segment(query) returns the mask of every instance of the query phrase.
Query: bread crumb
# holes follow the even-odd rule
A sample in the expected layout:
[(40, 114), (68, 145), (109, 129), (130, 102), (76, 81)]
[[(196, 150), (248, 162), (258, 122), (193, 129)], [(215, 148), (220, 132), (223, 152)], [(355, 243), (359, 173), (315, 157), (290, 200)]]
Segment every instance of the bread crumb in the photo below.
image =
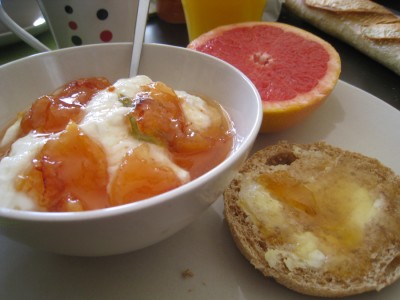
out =
[(185, 269), (181, 274), (182, 278), (186, 279), (191, 278), (194, 276), (193, 272), (189, 269)]

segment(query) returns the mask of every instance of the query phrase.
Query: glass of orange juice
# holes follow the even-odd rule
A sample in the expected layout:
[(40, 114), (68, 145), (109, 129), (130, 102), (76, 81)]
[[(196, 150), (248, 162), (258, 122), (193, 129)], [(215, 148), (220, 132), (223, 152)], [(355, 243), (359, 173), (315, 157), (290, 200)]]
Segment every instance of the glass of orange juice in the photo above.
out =
[(260, 21), (266, 4), (266, 0), (182, 0), (183, 7), (190, 41), (191, 41), (203, 33), (221, 25), (250, 21)]

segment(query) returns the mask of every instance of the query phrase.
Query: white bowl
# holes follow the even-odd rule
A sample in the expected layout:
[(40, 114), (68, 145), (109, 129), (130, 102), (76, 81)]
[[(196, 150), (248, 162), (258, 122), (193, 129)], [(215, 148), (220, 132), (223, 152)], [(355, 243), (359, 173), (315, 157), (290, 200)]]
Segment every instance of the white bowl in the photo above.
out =
[[(258, 133), (262, 117), (261, 99), (256, 89), (246, 76), (230, 65), (220, 60), (204, 54), (183, 48), (153, 44), (145, 44), (143, 50), (139, 73), (149, 76), (153, 80), (162, 81), (174, 88), (206, 96), (219, 102), (229, 114), (234, 123), (239, 138), (232, 153), (219, 165), (202, 176), (176, 189), (143, 201), (110, 208), (74, 213), (57, 213), (22, 211), (0, 208), (0, 232), (10, 238), (36, 248), (62, 254), (85, 256), (101, 256), (128, 252), (154, 244), (172, 235), (192, 222), (218, 198), (236, 170), (247, 156)], [(52, 91), (66, 82), (82, 77), (105, 76), (111, 81), (128, 76), (131, 46), (127, 43), (83, 46), (65, 49), (36, 55), (7, 64), (0, 67), (0, 129), (4, 127), (19, 112), (27, 108), (38, 96)]]

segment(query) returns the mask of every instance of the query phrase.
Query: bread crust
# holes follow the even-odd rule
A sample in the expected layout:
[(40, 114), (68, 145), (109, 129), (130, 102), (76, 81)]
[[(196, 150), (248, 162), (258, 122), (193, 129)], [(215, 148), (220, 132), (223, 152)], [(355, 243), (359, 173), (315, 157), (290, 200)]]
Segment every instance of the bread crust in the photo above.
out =
[(370, 0), (285, 0), (285, 6), (291, 11), (311, 24), (325, 32), (342, 40), (400, 75), (400, 18), (389, 10), (382, 6)]
[[(319, 142), (311, 144), (293, 144), (283, 141), (275, 145), (270, 146), (257, 152), (245, 162), (224, 193), (224, 215), (235, 243), (242, 254), (253, 266), (267, 277), (271, 277), (283, 285), (300, 293), (316, 296), (329, 297), (342, 297), (362, 293), (368, 291), (382, 289), (397, 280), (400, 276), (400, 178), (391, 170), (381, 164), (378, 160), (331, 146), (323, 142)], [(380, 240), (378, 245), (371, 246), (375, 253), (371, 253), (371, 265), (367, 273), (362, 277), (352, 277), (344, 279), (315, 268), (297, 268), (291, 271), (282, 260), (272, 268), (265, 259), (265, 253), (269, 248), (270, 242), (260, 232), (259, 228), (251, 219), (238, 203), (242, 182), (246, 176), (256, 177), (261, 174), (271, 172), (274, 166), (285, 165), (289, 166), (297, 160), (302, 159), (298, 152), (294, 148), (317, 153), (323, 153), (340, 163), (352, 164), (353, 170), (368, 179), (371, 175), (378, 180), (381, 189), (385, 191), (385, 197), (387, 204), (384, 214), (395, 225), (397, 234), (392, 235), (388, 234), (384, 240)], [(372, 230), (382, 230), (380, 227)]]

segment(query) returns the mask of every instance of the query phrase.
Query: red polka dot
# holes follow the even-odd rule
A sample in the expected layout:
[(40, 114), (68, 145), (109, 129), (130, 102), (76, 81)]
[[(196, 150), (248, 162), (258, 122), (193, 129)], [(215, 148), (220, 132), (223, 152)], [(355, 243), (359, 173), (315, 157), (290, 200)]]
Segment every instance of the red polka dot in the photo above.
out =
[(107, 42), (111, 41), (113, 36), (111, 31), (107, 30), (105, 30), (100, 33), (100, 37), (101, 41), (106, 42)]
[(76, 30), (78, 27), (77, 23), (73, 22), (75, 21), (70, 21), (68, 24), (69, 28), (73, 30)]

